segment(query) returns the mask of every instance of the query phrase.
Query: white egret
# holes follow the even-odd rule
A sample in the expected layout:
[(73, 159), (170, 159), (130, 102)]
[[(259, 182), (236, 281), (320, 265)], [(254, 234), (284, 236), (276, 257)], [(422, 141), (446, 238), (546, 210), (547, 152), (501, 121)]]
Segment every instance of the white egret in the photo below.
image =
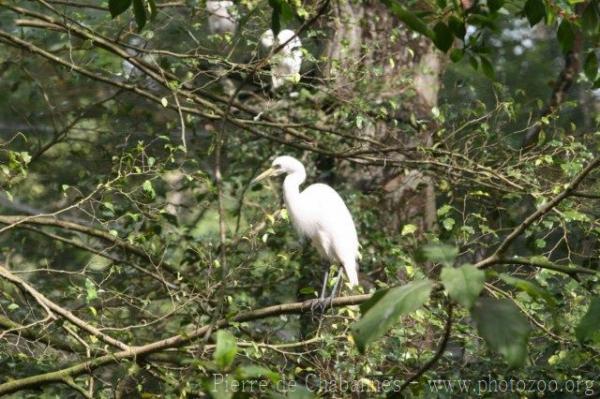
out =
[(222, 0), (218, 1), (212, 0), (208, 0), (206, 3), (206, 8), (208, 15), (208, 21), (209, 31), (213, 34), (223, 35), (227, 33), (234, 34), (237, 28), (237, 11), (232, 0)]
[(261, 35), (260, 42), (265, 50), (269, 50), (273, 47), (277, 47), (282, 44), (287, 43), (278, 53), (273, 55), (270, 61), (272, 86), (274, 91), (287, 83), (297, 83), (300, 79), (300, 72), (302, 61), (302, 44), (299, 38), (293, 30), (285, 29), (280, 31), (275, 39), (273, 32), (270, 28)]
[[(284, 199), (288, 214), (295, 228), (300, 235), (308, 237), (321, 256), (332, 262), (337, 262), (342, 265), (351, 287), (359, 285), (357, 259), (359, 255), (359, 247), (356, 230), (352, 217), (345, 203), (336, 191), (328, 185), (320, 183), (310, 185), (300, 193), (300, 186), (306, 179), (305, 169), (301, 162), (290, 156), (279, 156), (272, 162), (272, 166), (255, 178), (252, 182), (256, 182), (268, 177), (286, 174), (283, 184)], [(341, 268), (330, 299), (334, 297), (342, 275)], [(325, 295), (325, 289), (328, 275), (327, 271), (321, 296), (322, 300)]]

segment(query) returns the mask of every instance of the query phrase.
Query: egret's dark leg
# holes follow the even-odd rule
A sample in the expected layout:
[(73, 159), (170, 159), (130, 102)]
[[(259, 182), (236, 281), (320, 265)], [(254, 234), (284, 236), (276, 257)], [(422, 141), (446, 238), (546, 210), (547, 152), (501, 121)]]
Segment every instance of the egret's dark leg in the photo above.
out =
[(333, 299), (337, 296), (337, 292), (339, 288), (342, 277), (342, 272), (343, 274), (342, 268), (340, 267), (333, 289), (330, 296), (328, 298), (325, 306), (331, 306), (332, 308)]
[(332, 301), (338, 294), (338, 291), (340, 287), (340, 283), (342, 278), (343, 271), (341, 267), (340, 268), (336, 280), (331, 296)]
[(320, 296), (318, 300), (314, 301), (311, 307), (311, 312), (314, 313), (317, 311), (320, 313), (324, 313), (326, 301), (326, 296), (327, 286), (329, 275), (329, 269), (330, 265), (323, 261), (324, 268), (326, 271), (324, 275), (322, 288)]

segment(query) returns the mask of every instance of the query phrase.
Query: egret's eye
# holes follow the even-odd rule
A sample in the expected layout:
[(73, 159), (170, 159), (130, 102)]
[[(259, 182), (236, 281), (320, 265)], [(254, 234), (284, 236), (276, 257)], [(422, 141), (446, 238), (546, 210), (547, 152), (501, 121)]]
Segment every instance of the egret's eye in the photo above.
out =
[(275, 170), (279, 170), (281, 169), (281, 165), (280, 164), (276, 164), (271, 167)]

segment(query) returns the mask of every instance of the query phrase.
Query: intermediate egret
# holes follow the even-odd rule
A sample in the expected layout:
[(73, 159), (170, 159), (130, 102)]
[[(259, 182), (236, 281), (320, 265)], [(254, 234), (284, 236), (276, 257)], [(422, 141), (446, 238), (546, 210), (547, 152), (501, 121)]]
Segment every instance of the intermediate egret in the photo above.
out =
[(293, 30), (285, 29), (280, 31), (275, 39), (273, 31), (270, 29), (263, 33), (260, 40), (261, 44), (265, 50), (269, 50), (273, 47), (277, 47), (282, 44), (286, 43), (284, 47), (277, 53), (273, 55), (270, 61), (272, 86), (274, 91), (287, 83), (297, 83), (300, 79), (300, 72), (302, 61), (302, 52), (301, 48), (302, 44), (299, 38)]
[(213, 0), (208, 0), (206, 3), (206, 8), (208, 15), (208, 21), (209, 31), (213, 34), (223, 35), (227, 33), (234, 34), (237, 28), (237, 12), (233, 2), (234, 1), (226, 0), (217, 1)]
[[(306, 179), (305, 168), (301, 162), (290, 156), (279, 156), (272, 162), (272, 166), (255, 178), (253, 182), (259, 181), (268, 177), (286, 174), (283, 184), (284, 201), (289, 215), (295, 228), (300, 235), (308, 237), (321, 256), (332, 262), (336, 262), (342, 265), (351, 287), (359, 285), (357, 259), (359, 255), (356, 229), (350, 213), (344, 202), (337, 192), (329, 186), (321, 183), (313, 184), (300, 192), (300, 186)], [(335, 296), (342, 274), (341, 268), (331, 295), (331, 300)], [(325, 296), (325, 288), (328, 276), (327, 271), (321, 295), (322, 300)]]

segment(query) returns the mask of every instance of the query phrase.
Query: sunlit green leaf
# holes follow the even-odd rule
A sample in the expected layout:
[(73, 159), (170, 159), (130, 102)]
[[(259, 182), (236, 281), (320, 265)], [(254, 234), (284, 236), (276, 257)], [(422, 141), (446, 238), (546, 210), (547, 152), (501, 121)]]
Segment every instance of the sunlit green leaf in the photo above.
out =
[(360, 320), (351, 325), (351, 330), (354, 340), (360, 352), (364, 352), (367, 344), (383, 336), (397, 321), (399, 317), (414, 311), (421, 307), (428, 299), (433, 286), (433, 282), (427, 279), (410, 282), (403, 286), (389, 289), (382, 295), (378, 296), (376, 302), (367, 307)]
[(437, 263), (441, 263), (445, 265), (451, 265), (454, 261), (458, 254), (458, 248), (453, 246), (441, 243), (429, 243), (431, 244), (426, 244), (419, 248), (417, 255), (418, 259)]
[(516, 288), (525, 292), (534, 298), (539, 298), (544, 300), (547, 304), (551, 306), (555, 306), (556, 302), (553, 296), (546, 290), (534, 282), (522, 279), (503, 273), (498, 276), (504, 281), (504, 282)]
[(86, 301), (89, 302), (97, 298), (97, 292), (95, 284), (88, 278), (85, 280), (86, 294)]
[(458, 268), (444, 267), (440, 275), (442, 283), (444, 287), (452, 299), (468, 309), (472, 307), (484, 286), (485, 278), (485, 273), (481, 270), (472, 265), (467, 264)]
[(238, 350), (235, 336), (226, 330), (219, 330), (216, 335), (216, 342), (217, 342), (215, 351), (213, 355), (213, 358), (215, 362), (220, 369), (224, 370), (230, 367), (234, 360)]

